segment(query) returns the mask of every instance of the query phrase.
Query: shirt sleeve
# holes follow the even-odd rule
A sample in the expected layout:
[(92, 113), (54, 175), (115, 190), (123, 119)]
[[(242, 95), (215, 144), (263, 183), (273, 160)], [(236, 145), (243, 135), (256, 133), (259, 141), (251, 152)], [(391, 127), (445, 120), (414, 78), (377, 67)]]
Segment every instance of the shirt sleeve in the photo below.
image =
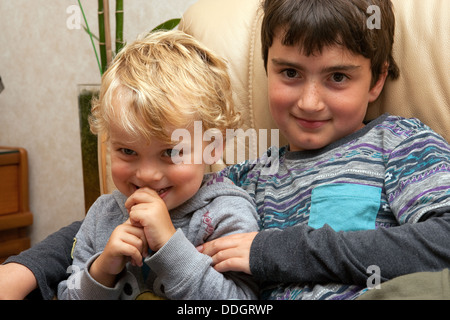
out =
[(389, 205), (399, 224), (410, 223), (415, 223), (420, 220), (422, 216), (435, 209), (450, 206), (450, 146), (442, 137), (430, 130), (423, 130), (404, 140), (391, 152), (386, 164), (385, 181), (385, 188)]
[(74, 238), (80, 227), (82, 221), (77, 221), (65, 227), (50, 235), (45, 239), (39, 243), (15, 256), (9, 257), (4, 263), (18, 263), (23, 265), (32, 271), (37, 281), (38, 289), (31, 293), (29, 298), (36, 299), (42, 299), (49, 300), (55, 298), (58, 283), (68, 277), (67, 269), (72, 264), (71, 253)]
[(414, 224), (405, 224), (401, 226), (374, 230), (347, 232), (336, 232), (326, 225), (318, 230), (305, 225), (299, 225), (279, 231), (267, 230), (260, 232), (253, 241), (250, 256), (250, 265), (252, 274), (261, 281), (286, 282), (335, 282), (347, 284), (366, 285), (367, 278), (372, 274), (367, 272), (369, 267), (375, 265), (379, 267), (381, 280), (385, 281), (406, 274), (424, 271), (439, 271), (449, 266), (450, 260), (450, 207), (446, 207), (428, 213), (423, 219), (427, 219)]

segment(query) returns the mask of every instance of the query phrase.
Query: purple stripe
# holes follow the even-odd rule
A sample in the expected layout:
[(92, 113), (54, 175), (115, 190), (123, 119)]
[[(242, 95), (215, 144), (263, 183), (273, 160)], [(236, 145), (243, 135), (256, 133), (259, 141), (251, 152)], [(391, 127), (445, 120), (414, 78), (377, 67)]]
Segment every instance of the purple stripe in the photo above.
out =
[(396, 189), (394, 193), (389, 196), (389, 201), (392, 202), (402, 193), (405, 188), (411, 184), (423, 181), (424, 180), (435, 174), (442, 172), (450, 172), (450, 167), (444, 164), (441, 165), (432, 169), (419, 174), (415, 175), (400, 183), (398, 188)]
[(362, 144), (361, 144), (350, 147), (349, 150), (357, 149), (361, 147), (366, 147), (382, 153), (384, 154), (389, 153), (390, 153), (390, 150), (386, 150), (382, 148), (377, 147), (371, 144), (366, 143)]
[(331, 300), (349, 300), (350, 298), (355, 299), (357, 298), (355, 296), (363, 290), (365, 289), (361, 287), (356, 287), (354, 288), (353, 288), (349, 291), (344, 293), (344, 294), (339, 295), (339, 294), (330, 299)]
[(284, 212), (286, 208), (290, 207), (295, 204), (299, 203), (299, 199), (302, 199), (311, 194), (311, 190), (309, 188), (307, 191), (300, 194), (296, 194), (296, 196), (292, 195), (289, 196), (290, 200), (282, 203), (274, 202), (266, 200), (264, 200), (264, 207), (267, 208), (271, 207), (269, 208), (275, 209), (279, 211), (283, 211)]
[(434, 188), (425, 191), (419, 194), (408, 202), (407, 205), (402, 208), (399, 212), (398, 218), (400, 219), (401, 216), (421, 197), (426, 194), (431, 192), (444, 190), (449, 189), (450, 189), (450, 186), (442, 186)]
[(430, 143), (445, 150), (449, 150), (449, 148), (447, 144), (440, 141), (439, 140), (430, 138), (426, 140), (415, 143), (407, 148), (403, 149), (400, 150), (391, 154), (391, 159), (405, 154), (409, 154), (412, 150), (421, 149), (425, 147)]

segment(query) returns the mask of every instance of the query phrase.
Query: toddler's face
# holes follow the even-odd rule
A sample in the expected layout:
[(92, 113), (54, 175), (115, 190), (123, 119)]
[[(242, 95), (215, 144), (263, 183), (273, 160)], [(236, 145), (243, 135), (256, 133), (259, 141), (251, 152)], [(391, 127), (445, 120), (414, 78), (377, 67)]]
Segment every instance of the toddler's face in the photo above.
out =
[[(113, 180), (118, 190), (128, 197), (134, 193), (138, 188), (147, 187), (156, 191), (163, 200), (169, 210), (177, 207), (192, 197), (198, 190), (201, 185), (205, 169), (205, 163), (196, 164), (194, 161), (187, 161), (180, 163), (174, 163), (172, 156), (180, 150), (173, 150), (174, 145), (169, 145), (155, 139), (149, 144), (145, 139), (136, 137), (129, 134), (119, 126), (112, 124), (110, 131), (110, 140), (111, 168)], [(189, 150), (187, 148), (182, 148), (185, 158), (190, 151), (193, 158), (195, 152), (202, 152), (203, 149), (196, 150), (193, 144), (188, 144)]]
[(298, 46), (283, 46), (279, 36), (274, 38), (273, 44), (269, 49), (267, 69), (268, 77), (269, 104), (271, 113), (280, 130), (288, 140), (291, 151), (312, 150), (322, 148), (337, 140), (355, 132), (364, 126), (363, 122), (369, 102), (373, 102), (379, 95), (383, 87), (386, 75), (381, 76), (379, 81), (371, 88), (371, 75), (370, 60), (360, 55), (355, 55), (347, 49), (339, 46), (324, 47), (320, 54), (308, 56), (304, 55)]

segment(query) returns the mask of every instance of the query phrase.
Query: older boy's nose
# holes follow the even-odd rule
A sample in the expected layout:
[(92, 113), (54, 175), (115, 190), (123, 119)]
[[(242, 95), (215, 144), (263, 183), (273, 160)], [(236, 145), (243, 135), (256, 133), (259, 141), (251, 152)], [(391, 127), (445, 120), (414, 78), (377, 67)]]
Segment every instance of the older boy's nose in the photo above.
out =
[(318, 86), (315, 82), (310, 82), (312, 83), (305, 84), (297, 104), (300, 109), (305, 112), (316, 112), (321, 111), (324, 107), (321, 97), (320, 90)]

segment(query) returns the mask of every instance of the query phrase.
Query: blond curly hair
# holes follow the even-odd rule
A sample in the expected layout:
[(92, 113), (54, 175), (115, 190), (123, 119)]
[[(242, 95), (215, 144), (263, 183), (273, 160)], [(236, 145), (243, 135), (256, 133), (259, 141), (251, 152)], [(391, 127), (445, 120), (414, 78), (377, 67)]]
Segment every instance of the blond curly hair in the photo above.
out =
[(110, 126), (112, 122), (119, 125), (132, 135), (144, 137), (147, 141), (156, 138), (166, 142), (170, 141), (169, 128), (188, 128), (196, 121), (201, 121), (204, 129), (217, 129), (225, 136), (226, 129), (236, 129), (240, 123), (240, 114), (234, 110), (231, 85), (226, 62), (190, 36), (180, 31), (174, 30), (151, 33), (125, 46), (118, 54), (103, 76), (99, 98), (93, 101), (92, 114), (90, 118), (91, 131), (95, 134), (104, 134), (109, 137)]

